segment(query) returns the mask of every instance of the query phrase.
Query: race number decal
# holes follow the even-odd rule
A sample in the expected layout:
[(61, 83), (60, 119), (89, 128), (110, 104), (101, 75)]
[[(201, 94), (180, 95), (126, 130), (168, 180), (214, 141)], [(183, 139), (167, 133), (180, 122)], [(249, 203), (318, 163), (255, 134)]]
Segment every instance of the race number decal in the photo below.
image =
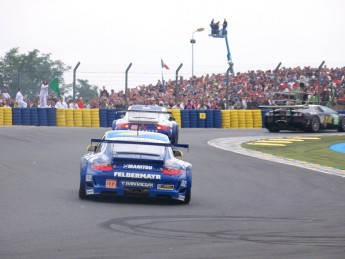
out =
[(106, 179), (105, 187), (108, 188), (112, 189), (116, 188), (116, 180), (112, 179)]
[(330, 116), (326, 116), (324, 119), (324, 123), (328, 124), (332, 124), (332, 117)]

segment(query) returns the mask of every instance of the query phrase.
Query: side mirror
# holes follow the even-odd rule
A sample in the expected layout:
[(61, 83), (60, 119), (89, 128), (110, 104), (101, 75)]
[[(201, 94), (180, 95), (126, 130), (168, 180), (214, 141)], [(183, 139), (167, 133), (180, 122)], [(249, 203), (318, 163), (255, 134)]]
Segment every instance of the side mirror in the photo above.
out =
[(87, 147), (87, 151), (91, 152), (95, 152), (97, 148), (97, 145), (90, 145)]
[(183, 152), (179, 150), (173, 150), (173, 153), (175, 157), (183, 157)]

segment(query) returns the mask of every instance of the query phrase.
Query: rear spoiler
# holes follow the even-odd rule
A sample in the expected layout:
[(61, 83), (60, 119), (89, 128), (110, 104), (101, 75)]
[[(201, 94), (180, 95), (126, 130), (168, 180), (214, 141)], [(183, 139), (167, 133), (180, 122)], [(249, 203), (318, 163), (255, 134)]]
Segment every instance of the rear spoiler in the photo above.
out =
[(161, 111), (145, 110), (123, 110), (126, 112), (136, 112), (151, 113), (166, 114), (171, 114), (171, 112), (165, 111)]
[(260, 109), (283, 109), (281, 108), (290, 109), (296, 109), (305, 108), (309, 106), (307, 105), (289, 105), (283, 106), (285, 105), (281, 105), (279, 106), (259, 106)]
[(189, 144), (180, 144), (164, 143), (146, 142), (142, 142), (123, 140), (117, 140), (99, 139), (91, 139), (91, 144), (94, 143), (114, 143), (125, 144), (144, 145), (159, 146), (177, 148), (184, 148), (189, 150)]

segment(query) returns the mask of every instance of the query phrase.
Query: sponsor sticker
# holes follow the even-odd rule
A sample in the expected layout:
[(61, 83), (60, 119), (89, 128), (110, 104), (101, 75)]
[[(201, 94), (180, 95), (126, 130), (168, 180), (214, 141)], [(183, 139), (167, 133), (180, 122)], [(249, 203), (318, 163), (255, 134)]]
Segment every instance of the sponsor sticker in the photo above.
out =
[(107, 188), (111, 189), (115, 189), (116, 187), (116, 180), (114, 179), (106, 179), (105, 186)]
[(182, 180), (181, 183), (181, 185), (179, 186), (183, 187), (187, 187), (187, 181), (186, 180)]
[(145, 188), (149, 188), (153, 187), (153, 183), (148, 182), (144, 182), (128, 181), (121, 181), (122, 185), (128, 187), (136, 187)]
[(179, 200), (184, 201), (185, 200), (185, 196), (181, 194), (179, 194), (178, 199)]
[(94, 194), (94, 190), (92, 189), (86, 189), (86, 194), (89, 195)]
[(92, 175), (88, 174), (87, 174), (85, 178), (85, 181), (89, 181), (87, 182), (93, 181)]
[(174, 189), (174, 185), (170, 184), (157, 184), (157, 189), (164, 190), (172, 190)]
[(161, 179), (161, 175), (157, 174), (151, 174), (141, 173), (119, 172), (114, 172), (114, 177), (125, 178), (129, 178), (144, 179), (148, 179), (157, 180)]
[(133, 169), (146, 170), (152, 170), (153, 168), (152, 166), (148, 165), (143, 165), (129, 164), (125, 164), (124, 163), (123, 168)]

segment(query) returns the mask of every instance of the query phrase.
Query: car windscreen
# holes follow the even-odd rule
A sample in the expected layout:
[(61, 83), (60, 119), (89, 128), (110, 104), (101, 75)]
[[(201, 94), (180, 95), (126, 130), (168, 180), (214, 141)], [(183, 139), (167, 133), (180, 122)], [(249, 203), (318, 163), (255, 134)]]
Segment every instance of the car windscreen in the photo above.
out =
[(137, 112), (131, 111), (129, 112), (128, 113), (128, 117), (129, 121), (158, 121), (159, 117), (159, 113), (149, 112)]
[[(162, 146), (149, 145), (143, 144), (135, 144), (136, 139), (135, 141), (131, 138), (122, 138), (116, 140), (134, 141), (134, 143), (129, 144), (125, 143), (124, 144), (120, 143), (115, 143), (109, 144), (108, 148), (110, 148), (110, 153), (114, 156), (120, 155), (123, 154), (143, 155), (161, 157), (165, 157), (166, 147)], [(142, 143), (143, 142), (147, 142), (162, 143), (161, 141), (151, 140), (153, 139), (146, 140), (142, 138), (138, 140)]]

